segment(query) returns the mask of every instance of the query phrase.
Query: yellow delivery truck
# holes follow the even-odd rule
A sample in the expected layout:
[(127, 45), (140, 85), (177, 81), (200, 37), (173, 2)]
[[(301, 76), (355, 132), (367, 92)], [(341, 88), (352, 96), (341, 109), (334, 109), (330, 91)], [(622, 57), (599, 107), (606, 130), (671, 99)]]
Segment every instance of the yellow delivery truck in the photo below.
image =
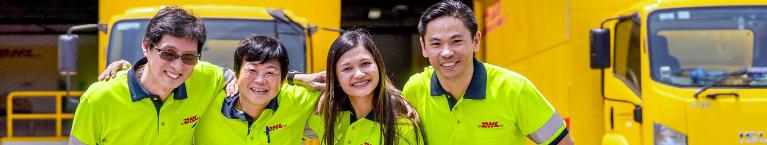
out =
[(767, 86), (767, 1), (759, 0), (726, 1), (722, 0), (669, 0), (635, 1), (581, 0), (547, 0), (534, 2), (519, 0), (475, 0), (475, 7), (484, 35), (477, 57), (489, 62), (520, 72), (531, 80), (566, 120), (576, 143), (580, 144), (683, 145), (767, 144), (767, 138), (763, 135), (767, 128)]
[[(68, 50), (59, 53), (59, 67), (62, 75), (91, 74), (94, 79), (111, 61), (122, 60), (134, 61), (144, 56), (140, 50), (140, 42), (145, 32), (148, 21), (163, 5), (176, 5), (192, 10), (195, 14), (203, 19), (207, 30), (207, 40), (203, 47), (201, 60), (210, 62), (223, 67), (232, 68), (233, 64), (232, 59), (236, 45), (250, 34), (258, 34), (272, 36), (281, 40), (287, 48), (291, 62), (288, 69), (309, 72), (322, 71), (325, 67), (325, 56), (331, 43), (338, 35), (338, 31), (323, 31), (322, 28), (340, 28), (340, 0), (320, 1), (305, 0), (289, 1), (271, 1), (199, 0), (165, 2), (159, 1), (99, 1), (99, 23), (70, 28), (70, 32), (86, 29), (98, 29), (98, 45), (94, 48), (89, 48), (78, 45), (79, 38), (72, 35), (65, 35), (60, 37), (59, 44), (59, 50)], [(7, 136), (3, 138), (3, 144), (20, 144), (28, 143), (49, 144), (64, 143), (68, 139), (69, 129), (67, 122), (71, 122), (73, 115), (63, 108), (68, 100), (77, 100), (67, 96), (77, 97), (82, 94), (82, 90), (74, 89), (70, 92), (58, 90), (36, 91), (13, 91), (8, 95), (7, 104)], [(21, 113), (12, 111), (14, 106), (13, 100), (28, 97), (55, 99), (55, 112), (47, 113)], [(52, 134), (42, 134), (26, 133), (27, 130), (15, 130), (13, 122), (21, 120), (55, 120), (55, 127), (42, 129)], [(75, 65), (78, 58), (74, 55), (66, 55), (73, 49), (82, 52), (88, 52), (96, 55), (84, 57), (98, 57), (98, 62), (87, 62), (96, 69), (89, 69), (84, 72)], [(79, 84), (79, 89), (85, 89), (90, 82)], [(74, 106), (69, 105), (70, 111), (74, 111)], [(49, 64), (45, 67), (55, 67), (55, 64)]]

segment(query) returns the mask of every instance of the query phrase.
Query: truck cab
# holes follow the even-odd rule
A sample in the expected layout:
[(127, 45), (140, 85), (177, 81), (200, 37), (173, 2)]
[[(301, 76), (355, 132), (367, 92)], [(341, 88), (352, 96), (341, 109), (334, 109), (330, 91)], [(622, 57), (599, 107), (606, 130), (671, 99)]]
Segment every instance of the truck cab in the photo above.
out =
[[(240, 41), (252, 34), (270, 36), (281, 40), (288, 51), (288, 55), (291, 62), (288, 66), (289, 70), (311, 72), (313, 63), (312, 40), (312, 34), (316, 31), (316, 27), (311, 27), (307, 18), (297, 17), (290, 10), (275, 9), (249, 5), (205, 4), (189, 4), (180, 6), (191, 11), (204, 21), (207, 31), (207, 39), (202, 49), (201, 60), (205, 61), (227, 68), (233, 68), (233, 54)], [(133, 62), (143, 57), (140, 45), (146, 30), (148, 21), (161, 9), (162, 5), (151, 2), (105, 4), (100, 9), (100, 23), (76, 26), (69, 29), (68, 34), (59, 36), (59, 69), (62, 75), (72, 76), (77, 73), (77, 51), (98, 52), (98, 72), (102, 72), (106, 67), (108, 63), (119, 60), (125, 60)], [(2, 138), (2, 144), (28, 143), (39, 144), (57, 144), (66, 143), (68, 137), (74, 110), (77, 104), (77, 98), (83, 94), (79, 89), (69, 90), (70, 83), (68, 77), (67, 86), (67, 91), (13, 91), (9, 93), (7, 103), (7, 136)], [(55, 103), (51, 103), (50, 108), (55, 108), (55, 113), (19, 113), (11, 111), (14, 106), (13, 99), (44, 98), (55, 100)], [(35, 135), (29, 136), (21, 126), (18, 133), (14, 133), (14, 122), (20, 120), (55, 120), (55, 128), (48, 128), (42, 129), (52, 134)], [(98, 28), (98, 49), (88, 49), (79, 45), (79, 37), (71, 31)], [(322, 36), (322, 40), (335, 38), (335, 34), (330, 37)], [(332, 17), (314, 20), (334, 19)], [(82, 74), (90, 74), (94, 72), (86, 72)], [(96, 64), (95, 61), (88, 64)]]
[[(291, 62), (288, 69), (306, 72), (308, 67), (307, 56), (307, 46), (310, 36), (306, 18), (295, 17), (290, 11), (257, 7), (233, 6), (192, 5), (182, 7), (193, 10), (198, 16), (202, 18), (207, 30), (207, 39), (203, 47), (201, 59), (226, 68), (233, 68), (233, 56), (235, 49), (241, 40), (252, 34), (270, 36), (281, 40), (288, 51)], [(141, 41), (145, 33), (149, 19), (159, 11), (160, 7), (152, 7), (133, 8), (126, 10), (123, 14), (113, 16), (109, 22), (106, 39), (100, 41), (106, 41), (104, 47), (99, 54), (101, 58), (100, 71), (109, 63), (121, 59), (133, 62), (144, 56), (140, 50)]]
[(767, 62), (767, 1), (745, 0), (741, 1), (687, 0), (649, 1), (636, 4), (605, 20), (600, 28), (591, 30), (591, 68), (601, 70), (602, 92), (604, 111), (605, 133), (602, 139), (602, 144), (686, 145), (707, 144), (767, 144), (767, 140), (764, 136), (767, 126), (764, 122), (767, 112)]

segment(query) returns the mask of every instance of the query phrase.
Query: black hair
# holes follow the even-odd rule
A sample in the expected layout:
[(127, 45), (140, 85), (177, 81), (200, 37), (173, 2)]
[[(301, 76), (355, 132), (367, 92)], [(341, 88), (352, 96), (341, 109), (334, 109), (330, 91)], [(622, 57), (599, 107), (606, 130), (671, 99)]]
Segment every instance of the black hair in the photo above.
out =
[(184, 38), (196, 41), (198, 45), (197, 48), (197, 54), (202, 54), (201, 50), (206, 39), (207, 35), (205, 26), (202, 19), (198, 18), (189, 11), (174, 5), (162, 7), (159, 11), (148, 23), (144, 39), (149, 42), (149, 45), (156, 45), (161, 39), (163, 35), (170, 35), (175, 37)]
[(462, 21), (464, 25), (471, 33), (473, 39), (478, 30), (476, 19), (471, 7), (459, 1), (455, 0), (446, 0), (437, 3), (431, 6), (425, 10), (421, 16), (417, 27), (420, 37), (424, 37), (427, 29), (428, 23), (436, 19), (444, 16), (448, 16), (453, 17)]
[(234, 58), (234, 64), (235, 74), (239, 76), (240, 72), (240, 68), (244, 60), (249, 62), (258, 61), (262, 63), (271, 60), (277, 60), (280, 64), (281, 79), (285, 79), (287, 74), (289, 61), (288, 54), (287, 50), (280, 41), (272, 37), (260, 35), (255, 35), (251, 34), (249, 37), (241, 41), (235, 51)]

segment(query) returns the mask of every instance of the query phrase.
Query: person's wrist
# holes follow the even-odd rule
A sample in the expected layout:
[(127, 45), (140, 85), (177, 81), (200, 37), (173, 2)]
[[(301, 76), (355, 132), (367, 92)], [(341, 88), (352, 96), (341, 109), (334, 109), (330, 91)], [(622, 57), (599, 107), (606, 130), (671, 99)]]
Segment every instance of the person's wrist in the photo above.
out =
[(287, 80), (289, 85), (294, 85), (296, 84), (295, 79), (295, 75), (298, 74), (303, 74), (300, 71), (292, 70), (288, 72), (287, 76)]

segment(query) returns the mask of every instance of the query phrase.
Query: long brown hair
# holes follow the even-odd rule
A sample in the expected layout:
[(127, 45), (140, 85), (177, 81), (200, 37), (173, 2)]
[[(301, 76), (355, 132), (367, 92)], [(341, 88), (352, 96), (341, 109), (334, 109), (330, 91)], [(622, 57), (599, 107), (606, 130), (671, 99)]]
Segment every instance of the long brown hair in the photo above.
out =
[[(335, 145), (335, 127), (338, 122), (338, 115), (343, 107), (345, 101), (349, 101), (347, 96), (341, 88), (336, 76), (336, 65), (341, 56), (348, 51), (358, 46), (362, 46), (371, 53), (378, 68), (379, 78), (379, 82), (374, 90), (372, 109), (371, 113), (375, 116), (375, 120), (380, 123), (380, 132), (383, 136), (382, 139), (384, 145), (394, 145), (398, 139), (403, 133), (397, 132), (396, 122), (398, 118), (405, 117), (409, 118), (410, 122), (414, 129), (417, 138), (423, 138), (424, 134), (419, 125), (417, 114), (412, 114), (408, 115), (408, 105), (401, 95), (401, 91), (396, 88), (387, 77), (382, 56), (376, 47), (367, 31), (363, 29), (359, 29), (351, 31), (347, 31), (337, 38), (331, 46), (328, 54), (326, 74), (327, 78), (326, 92), (328, 98), (324, 99), (320, 108), (325, 121), (324, 143), (328, 145)], [(417, 139), (416, 141), (422, 141)]]

